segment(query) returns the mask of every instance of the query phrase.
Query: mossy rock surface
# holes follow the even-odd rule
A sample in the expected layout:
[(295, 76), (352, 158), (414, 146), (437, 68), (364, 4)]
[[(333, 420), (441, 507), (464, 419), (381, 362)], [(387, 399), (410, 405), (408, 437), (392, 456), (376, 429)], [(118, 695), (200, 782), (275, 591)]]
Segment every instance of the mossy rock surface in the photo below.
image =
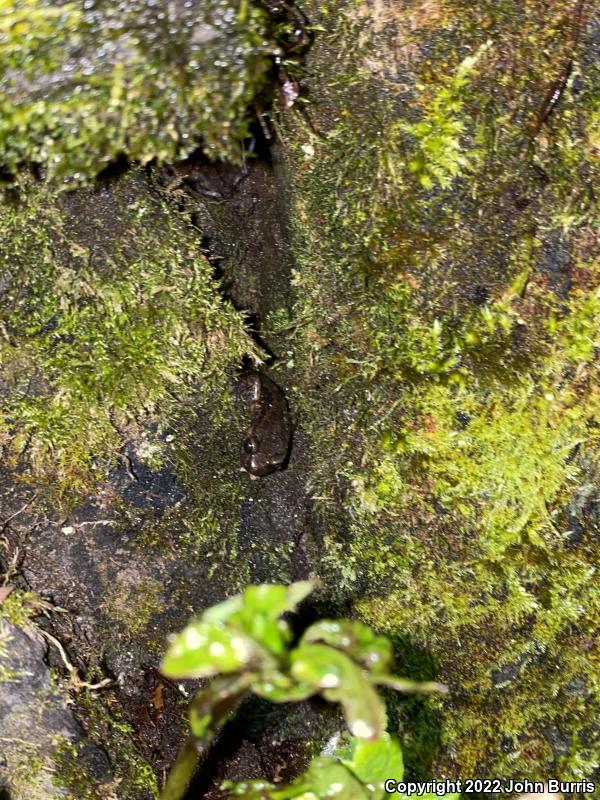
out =
[(119, 157), (143, 162), (176, 160), (201, 147), (214, 158), (240, 159), (240, 140), (248, 135), (248, 106), (263, 87), (276, 46), (269, 36), (267, 15), (258, 5), (234, 0), (203, 0), (199, 3), (173, 2), (103, 2), (54, 4), (43, 0), (29, 0), (20, 3), (4, 2), (0, 7), (0, 45), (3, 91), (0, 146), (2, 168), (15, 172), (23, 162), (37, 162), (49, 177), (58, 176), (76, 182), (92, 177)]
[(0, 790), (14, 800), (48, 800), (54, 798), (82, 799), (93, 795), (84, 793), (71, 794), (65, 784), (57, 778), (68, 758), (71, 768), (86, 776), (86, 788), (103, 786), (105, 797), (115, 791), (113, 776), (105, 753), (98, 747), (85, 741), (84, 731), (77, 721), (60, 686), (54, 681), (45, 661), (46, 643), (34, 626), (24, 623), (20, 628), (1, 617), (0, 622), (0, 718), (2, 722), (2, 775), (0, 779)]
[[(448, 700), (401, 704), (395, 724), (407, 733), (409, 769), (415, 774), (476, 775), (589, 778), (597, 768), (598, 661), (591, 642), (597, 634), (600, 608), (597, 577), (598, 338), (600, 315), (596, 204), (591, 186), (598, 180), (597, 25), (589, 8), (563, 3), (370, 2), (307, 3), (307, 14), (322, 33), (306, 66), (311, 102), (282, 123), (296, 259), (297, 324), (294, 355), (304, 420), (317, 445), (313, 451), (315, 496), (331, 526), (320, 568), (336, 591), (354, 597), (354, 608), (365, 620), (397, 638), (400, 654), (412, 663), (412, 647), (425, 645), (439, 662), (437, 675), (452, 687)], [(350, 555), (337, 532), (339, 497), (352, 518)], [(434, 669), (415, 660), (413, 674), (429, 678)], [(548, 113), (548, 97), (555, 93), (559, 99)]]
[(10, 246), (3, 253), (2, 292), (4, 337), (2, 342), (3, 386), (0, 412), (4, 423), (5, 463), (17, 463), (24, 448), (29, 469), (52, 476), (52, 489), (60, 495), (76, 494), (116, 456), (122, 431), (132, 420), (151, 415), (162, 405), (178, 406), (178, 399), (193, 391), (195, 398), (228, 394), (228, 379), (244, 355), (255, 349), (244, 328), (242, 316), (223, 300), (190, 221), (178, 216), (148, 187), (142, 172), (132, 172), (114, 187), (102, 186), (59, 195), (32, 182), (21, 195), (17, 207), (5, 204), (0, 211), (0, 226)]
[[(233, 167), (215, 197), (214, 170), (199, 174), (195, 199), (137, 169), (116, 182), (61, 195), (21, 176), (21, 195), (0, 211), (6, 250), (0, 286), (2, 309), (2, 444), (9, 488), (2, 488), (12, 548), (30, 547), (27, 579), (40, 590), (52, 584), (57, 602), (83, 621), (73, 635), (80, 668), (96, 679), (106, 669), (134, 676), (125, 718), (117, 720), (136, 750), (131, 722), (152, 709), (157, 683), (149, 677), (167, 630), (252, 580), (283, 581), (317, 572), (325, 582), (319, 609), (328, 615), (351, 611), (395, 639), (399, 673), (448, 682), (451, 696), (390, 703), (391, 725), (405, 739), (410, 776), (590, 778), (597, 768), (598, 661), (594, 646), (600, 613), (597, 585), (600, 300), (596, 202), (599, 113), (594, 65), (600, 37), (588, 7), (565, 2), (358, 2), (315, 0), (304, 5), (317, 36), (303, 69), (293, 55), (285, 67), (311, 90), (280, 120), (273, 183), (262, 196), (255, 169), (240, 191)], [(192, 149), (184, 134), (199, 135), (214, 155), (233, 155), (229, 144), (245, 132), (246, 89), (229, 126), (176, 92), (170, 57), (159, 45), (153, 81), (134, 84), (150, 40), (130, 38), (116, 40), (111, 69), (97, 65), (99, 106), (89, 113), (100, 139), (71, 113), (69, 82), (50, 92), (39, 129), (27, 98), (22, 138), (5, 165), (37, 160), (50, 174), (91, 175), (121, 152), (139, 160), (176, 158)], [(243, 415), (232, 400), (231, 380), (245, 354), (261, 351), (235, 306), (255, 312), (263, 339), (277, 355), (276, 374), (300, 420), (289, 469), (252, 485), (236, 472)], [(257, 45), (240, 51), (259, 86), (265, 63), (264, 15), (241, 3), (229, 21), (234, 34)], [(33, 5), (48, 43), (60, 16), (75, 38), (90, 30), (71, 8)], [(147, 94), (164, 76), (165, 114), (145, 128)], [(100, 713), (85, 712), (97, 739), (109, 738), (111, 703)], [(124, 769), (132, 799), (144, 774), (145, 759)], [(265, 215), (270, 253), (259, 255), (255, 214)], [(166, 739), (149, 761), (164, 769), (175, 743)], [(47, 76), (60, 76), (64, 57), (49, 48)], [(291, 251), (286, 242), (277, 205), (289, 216)], [(131, 57), (132, 87), (115, 66)], [(180, 109), (185, 124), (172, 136), (172, 108)], [(112, 640), (105, 653), (88, 646), (95, 638)], [(128, 9), (117, 10), (117, 30), (129, 24)], [(162, 731), (181, 711), (174, 698)], [(110, 102), (134, 115), (127, 127)], [(202, 26), (208, 54), (218, 41)], [(8, 72), (10, 93), (20, 91), (16, 73)], [(546, 98), (558, 92), (556, 104), (545, 117)], [(153, 724), (143, 720), (150, 749)], [(122, 137), (123, 125), (140, 138)]]
[[(144, 800), (155, 795), (185, 733), (185, 702), (177, 688), (162, 679), (157, 668), (169, 633), (183, 627), (191, 615), (235, 593), (252, 581), (305, 578), (309, 568), (302, 541), (306, 532), (307, 441), (297, 434), (292, 468), (257, 484), (239, 471), (240, 446), (248, 411), (234, 399), (235, 378), (244, 357), (262, 352), (217, 281), (189, 208), (180, 208), (174, 192), (160, 191), (148, 174), (138, 168), (117, 180), (61, 194), (34, 180), (0, 214), (11, 247), (5, 252), (3, 294), (2, 468), (0, 472), (0, 504), (8, 549), (1, 570), (15, 590), (0, 605), (0, 616), (22, 625), (45, 608), (51, 614), (45, 623), (64, 646), (81, 679), (93, 683), (113, 679), (107, 690), (90, 694), (68, 684), (89, 739), (106, 750), (123, 800)], [(284, 714), (275, 722), (261, 710), (256, 728), (271, 741), (277, 728), (280, 744), (266, 749), (274, 769), (297, 749), (303, 759), (307, 753)], [(103, 790), (87, 780), (68, 741), (61, 750), (55, 782), (77, 797), (104, 798)], [(271, 207), (274, 190), (270, 170), (264, 165), (247, 176), (244, 191), (254, 200), (239, 211), (241, 230), (252, 229), (257, 205)], [(243, 759), (214, 765), (220, 777), (253, 777), (257, 731), (243, 743)], [(57, 674), (64, 674), (64, 663), (51, 648), (50, 659)], [(277, 254), (265, 253), (265, 275)], [(280, 241), (282, 234), (275, 223), (269, 235)], [(250, 245), (239, 235), (250, 263)], [(19, 561), (19, 575), (12, 569), (13, 558)], [(256, 238), (257, 252), (266, 250)]]

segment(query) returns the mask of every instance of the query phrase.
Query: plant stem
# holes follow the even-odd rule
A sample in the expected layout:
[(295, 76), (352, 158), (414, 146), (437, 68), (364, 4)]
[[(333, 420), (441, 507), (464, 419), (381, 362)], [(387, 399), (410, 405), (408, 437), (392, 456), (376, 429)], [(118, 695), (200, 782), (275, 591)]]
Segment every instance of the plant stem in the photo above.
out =
[(182, 800), (200, 762), (205, 760), (216, 735), (227, 721), (246, 693), (248, 686), (254, 677), (252, 672), (222, 676), (215, 679), (205, 688), (198, 691), (192, 700), (190, 707), (192, 718), (201, 721), (208, 718), (209, 722), (200, 733), (192, 724), (192, 729), (197, 735), (191, 734), (187, 737), (167, 778), (159, 800)]
[[(167, 780), (161, 795), (161, 800), (181, 800), (184, 796), (198, 765), (201, 754), (195, 745), (193, 736), (188, 736), (184, 744), (179, 751), (176, 761), (168, 775)], [(204, 749), (204, 756), (208, 752)]]

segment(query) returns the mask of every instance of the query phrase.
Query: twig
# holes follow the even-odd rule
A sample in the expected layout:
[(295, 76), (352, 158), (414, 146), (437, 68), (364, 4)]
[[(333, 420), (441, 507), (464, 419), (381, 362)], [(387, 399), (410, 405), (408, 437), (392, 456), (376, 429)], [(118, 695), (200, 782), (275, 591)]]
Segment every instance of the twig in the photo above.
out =
[(102, 525), (110, 526), (114, 526), (118, 524), (117, 520), (111, 519), (100, 519), (98, 520), (93, 520), (85, 521), (78, 523), (74, 523), (72, 526), (73, 528), (78, 529), (89, 526)]
[(95, 684), (91, 684), (86, 681), (82, 681), (80, 677), (77, 669), (70, 661), (63, 646), (58, 639), (53, 636), (43, 629), (39, 627), (40, 634), (56, 647), (68, 672), (75, 691), (86, 689), (93, 691), (108, 687), (114, 682), (112, 679), (107, 678)]
[(19, 509), (12, 514), (7, 518), (4, 521), (0, 527), (0, 531), (5, 532), (6, 528), (10, 522), (12, 520), (24, 512), (37, 498), (38, 494), (36, 493)]
[(19, 549), (20, 548), (16, 547), (2, 580), (2, 586), (6, 586), (9, 582), (17, 573), (17, 567), (19, 559)]

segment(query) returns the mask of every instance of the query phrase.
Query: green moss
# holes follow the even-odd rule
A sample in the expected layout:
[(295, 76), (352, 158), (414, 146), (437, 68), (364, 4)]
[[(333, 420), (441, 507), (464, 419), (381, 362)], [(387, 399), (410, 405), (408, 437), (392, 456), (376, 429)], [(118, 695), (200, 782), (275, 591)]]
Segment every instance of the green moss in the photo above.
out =
[[(287, 119), (283, 125), (293, 197), (297, 300), (294, 339), (302, 419), (313, 435), (313, 490), (331, 527), (319, 568), (331, 589), (355, 593), (355, 612), (391, 635), (408, 634), (415, 646), (429, 646), (439, 659), (439, 675), (453, 691), (434, 714), (431, 708), (409, 716), (421, 731), (414, 747), (413, 770), (422, 757), (434, 773), (589, 777), (598, 755), (589, 727), (598, 707), (598, 667), (587, 638), (600, 622), (593, 551), (600, 406), (598, 402), (599, 252), (591, 234), (598, 212), (589, 194), (590, 176), (599, 177), (594, 158), (597, 107), (584, 37), (573, 68), (579, 84), (576, 102), (570, 82), (549, 121), (533, 136), (543, 98), (571, 55), (572, 6), (532, 2), (526, 11), (510, 0), (500, 3), (386, 4), (371, 22), (352, 15), (350, 2), (314, 3), (315, 20), (328, 31), (310, 57), (309, 70), (320, 94), (305, 116)], [(340, 538), (340, 496), (347, 515), (345, 539)], [(354, 538), (348, 555), (348, 528)]]
[(32, 617), (40, 613), (41, 602), (39, 596), (31, 592), (18, 589), (14, 589), (0, 605), (0, 619), (5, 619), (12, 624), (18, 626), (22, 627), (28, 624)]
[(69, 797), (77, 798), (81, 800), (100, 800), (108, 788), (105, 786), (100, 788), (97, 781), (90, 775), (89, 771), (79, 759), (82, 747), (63, 738), (56, 746), (54, 755), (56, 768), (53, 778), (54, 785), (58, 788), (69, 792)]
[(87, 732), (89, 738), (109, 753), (116, 772), (110, 785), (100, 783), (91, 773), (85, 762), (85, 743), (73, 743), (63, 740), (57, 744), (54, 755), (55, 769), (53, 780), (55, 785), (70, 792), (69, 796), (81, 800), (101, 800), (111, 791), (124, 800), (137, 800), (141, 797), (150, 799), (158, 797), (159, 790), (154, 772), (142, 756), (137, 752), (133, 743), (133, 729), (121, 722), (116, 711), (114, 716), (96, 700), (84, 699), (82, 703), (86, 708), (87, 719), (90, 726)]
[[(93, 192), (78, 194), (74, 207), (31, 185), (25, 206), (0, 209), (0, 227), (12, 246), (4, 251), (3, 274), (5, 280), (3, 337), (0, 349), (9, 394), (1, 400), (0, 421), (14, 459), (24, 452), (37, 474), (50, 473), (60, 493), (74, 496), (96, 475), (102, 475), (106, 461), (119, 448), (120, 433), (132, 418), (153, 414), (159, 406), (175, 405), (195, 387), (220, 386), (226, 382), (226, 375), (252, 347), (243, 327), (241, 316), (221, 300), (210, 269), (191, 228), (148, 192), (136, 174), (123, 181), (106, 208)], [(90, 218), (82, 212), (91, 206)]]
[(42, 800), (42, 798), (47, 797), (47, 788), (46, 784), (48, 772), (52, 770), (52, 765), (49, 760), (32, 754), (28, 754), (24, 745), (21, 741), (20, 745), (24, 748), (23, 757), (11, 776), (11, 791), (17, 798), (26, 797), (35, 800)]
[(104, 3), (83, 9), (73, 2), (57, 7), (43, 0), (30, 0), (16, 5), (6, 0), (0, 7), (0, 50), (4, 91), (0, 128), (0, 146), (3, 166), (15, 172), (23, 161), (42, 164), (48, 176), (61, 176), (74, 181), (94, 175), (121, 154), (144, 163), (154, 159), (162, 161), (183, 158), (200, 145), (213, 157), (240, 158), (238, 142), (248, 134), (247, 107), (263, 85), (275, 45), (268, 38), (266, 13), (245, 0), (204, 0), (199, 7), (151, 8), (136, 0)]

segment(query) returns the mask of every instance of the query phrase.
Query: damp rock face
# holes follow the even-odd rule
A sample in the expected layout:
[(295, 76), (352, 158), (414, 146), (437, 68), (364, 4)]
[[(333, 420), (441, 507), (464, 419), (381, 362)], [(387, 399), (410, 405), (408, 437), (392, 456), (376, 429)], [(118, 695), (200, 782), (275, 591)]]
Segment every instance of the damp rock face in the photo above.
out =
[(105, 784), (107, 789), (113, 777), (105, 754), (97, 747), (87, 743), (82, 747), (83, 732), (67, 702), (68, 696), (63, 689), (55, 684), (45, 661), (46, 645), (34, 628), (23, 629), (4, 621), (0, 627), (0, 728), (2, 735), (0, 750), (0, 790), (13, 800), (46, 800), (50, 798), (72, 798), (76, 797), (57, 778), (57, 771), (61, 768), (66, 756), (72, 758), (76, 752), (81, 760), (80, 769), (90, 771), (90, 783)]
[[(448, 698), (405, 704), (392, 728), (402, 733), (408, 774), (568, 775), (575, 781), (597, 771), (596, 706), (586, 698), (597, 690), (598, 672), (592, 644), (600, 623), (596, 588), (598, 520), (594, 508), (597, 484), (599, 264), (597, 201), (590, 186), (598, 179), (597, 94), (598, 22), (591, 3), (547, 3), (485, 2), (366, 0), (352, 16), (346, 0), (310, 0), (302, 5), (315, 27), (327, 29), (307, 55), (311, 97), (308, 121), (290, 113), (283, 125), (283, 152), (290, 184), (297, 328), (293, 350), (296, 382), (302, 393), (303, 422), (313, 437), (311, 480), (328, 530), (319, 565), (331, 593), (345, 589), (353, 595), (353, 612), (395, 639), (399, 658), (425, 677), (428, 664), (415, 653), (415, 644), (427, 646), (439, 663), (438, 677), (451, 687)], [(339, 527), (342, 509), (350, 516), (346, 542)]]
[(135, 0), (55, 4), (40, 0), (4, 5), (0, 17), (0, 46), (4, 100), (0, 138), (0, 159), (4, 168), (12, 171), (23, 162), (40, 163), (48, 173), (77, 180), (94, 175), (119, 156), (142, 161), (177, 159), (202, 146), (212, 157), (239, 156), (238, 141), (247, 135), (247, 107), (263, 85), (274, 47), (267, 37), (265, 12), (250, 3), (239, 4), (230, 0), (203, 0), (199, 3), (159, 0), (148, 3)]
[[(61, 193), (40, 182), (23, 182), (17, 205), (0, 208), (0, 224), (11, 243), (4, 256), (0, 302), (9, 338), (0, 345), (5, 357), (0, 410), (13, 427), (1, 438), (0, 523), (3, 528), (0, 576), (18, 562), (14, 593), (31, 591), (58, 611), (39, 621), (62, 643), (76, 669), (94, 683), (109, 678), (112, 685), (90, 697), (86, 692), (72, 696), (88, 741), (105, 747), (120, 800), (146, 800), (155, 796), (185, 734), (187, 697), (161, 677), (158, 667), (168, 634), (181, 628), (192, 615), (259, 580), (284, 581), (309, 575), (312, 542), (307, 507), (307, 437), (298, 433), (290, 469), (253, 483), (239, 469), (239, 446), (248, 419), (233, 397), (234, 378), (245, 355), (256, 346), (206, 258), (195, 207), (179, 208), (176, 190), (160, 192), (144, 171), (135, 167), (119, 179)], [(277, 724), (282, 749), (269, 758), (274, 725), (235, 747), (243, 761), (255, 746), (274, 772), (285, 763), (293, 773), (297, 736), (283, 714)], [(272, 207), (277, 194), (268, 168), (262, 164), (243, 180), (243, 199), (260, 196), (260, 205)], [(86, 787), (83, 773), (66, 753), (55, 777), (79, 798), (106, 798), (100, 789)], [(238, 213), (239, 227), (230, 234), (250, 251), (245, 232), (257, 229), (256, 203), (246, 202)], [(252, 242), (264, 275), (279, 251), (255, 236)], [(265, 216), (264, 239), (278, 242), (284, 234)], [(53, 649), (50, 663), (57, 676), (66, 672)], [(227, 758), (214, 771), (228, 775)], [(248, 288), (242, 303), (247, 308), (253, 295)]]
[[(25, 184), (16, 207), (1, 206), (0, 229), (8, 246), (0, 270), (0, 304), (4, 317), (0, 444), (10, 483), (26, 496), (0, 495), (8, 551), (0, 550), (2, 572), (19, 556), (20, 580), (68, 612), (49, 623), (82, 669), (115, 678), (113, 688), (86, 709), (89, 733), (114, 753), (120, 800), (151, 797), (182, 737), (184, 699), (155, 672), (166, 634), (196, 612), (258, 580), (280, 582), (316, 574), (323, 580), (326, 615), (357, 615), (394, 639), (400, 670), (417, 679), (442, 679), (453, 691), (445, 698), (410, 699), (390, 709), (390, 731), (403, 735), (408, 775), (426, 778), (442, 774), (580, 778), (591, 774), (597, 763), (594, 642), (598, 621), (596, 570), (600, 299), (597, 237), (597, 91), (592, 83), (599, 36), (590, 19), (577, 34), (573, 3), (500, 2), (364, 2), (309, 0), (302, 5), (318, 34), (307, 58), (308, 108), (299, 103), (281, 119), (271, 184), (270, 166), (175, 165), (162, 183), (138, 168), (114, 182), (57, 197), (38, 183)], [(139, 37), (127, 33), (132, 5), (115, 6), (103, 47), (112, 48), (105, 72), (86, 36), (109, 6), (80, 12), (31, 3), (48, 62), (38, 82), (38, 62), (24, 45), (21, 51), (40, 94), (24, 104), (25, 135), (8, 141), (15, 124), (10, 105), (4, 143), (7, 159), (33, 158), (55, 174), (89, 174), (121, 151), (132, 157), (170, 159), (186, 153), (194, 124), (212, 153), (226, 146), (209, 124), (224, 112), (193, 102), (196, 73), (172, 116), (172, 51), (161, 46), (165, 18), (141, 11)], [(243, 422), (231, 399), (231, 382), (244, 356), (261, 344), (245, 327), (244, 312), (277, 359), (273, 373), (301, 420), (288, 468), (253, 483), (236, 471)], [(89, 53), (102, 111), (82, 87), (83, 123), (50, 34), (58, 18)], [(268, 723), (246, 744), (243, 778), (279, 775)], [(187, 65), (190, 47), (213, 58), (220, 45), (211, 16), (187, 28), (180, 56)], [(543, 104), (572, 60), (573, 72), (549, 117), (542, 121)], [(281, 751), (290, 775), (302, 767), (291, 734)], [(21, 90), (18, 63), (9, 59), (6, 74), (12, 104)], [(237, 31), (226, 4), (201, 4)], [(139, 53), (154, 77), (136, 85)], [(260, 30), (260, 12), (247, 12), (245, 32)], [(158, 79), (165, 81), (164, 105), (153, 106)], [(230, 774), (226, 757), (206, 779)], [(23, 21), (5, 28), (27, 39)], [(136, 749), (144, 757), (132, 773), (129, 760)], [(255, 51), (261, 76), (263, 44)]]

